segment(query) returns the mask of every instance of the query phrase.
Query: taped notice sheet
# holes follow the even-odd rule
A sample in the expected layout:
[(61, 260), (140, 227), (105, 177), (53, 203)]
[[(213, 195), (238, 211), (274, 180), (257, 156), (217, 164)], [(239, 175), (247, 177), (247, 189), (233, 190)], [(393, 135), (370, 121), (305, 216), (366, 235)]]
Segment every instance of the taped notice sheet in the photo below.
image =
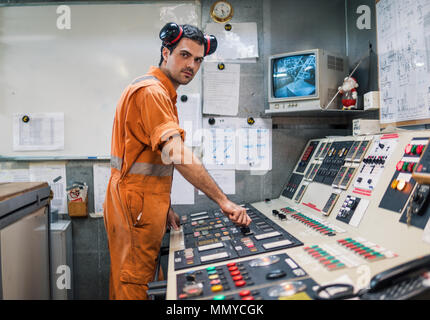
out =
[(239, 106), (240, 73), (240, 64), (225, 64), (223, 69), (219, 69), (217, 63), (205, 63), (203, 73), (204, 98), (203, 105), (203, 113), (207, 114), (226, 115), (233, 116), (237, 115)]
[(68, 212), (67, 207), (66, 180), (66, 167), (65, 162), (59, 163), (42, 162), (40, 163), (30, 163), (29, 168), (30, 177), (30, 181), (35, 182), (47, 182), (53, 192), (53, 198), (51, 201), (51, 210), (58, 210), (59, 214)]
[(32, 113), (28, 114), (20, 113), (13, 114), (13, 151), (35, 151), (58, 150), (64, 150), (64, 113)]
[(254, 21), (249, 23), (230, 23), (231, 29), (227, 31), (224, 24), (212, 23), (207, 24), (205, 31), (208, 34), (212, 34), (217, 38), (218, 46), (215, 53), (205, 58), (206, 61), (215, 62), (255, 62), (259, 55), (258, 52), (258, 44), (257, 25)]
[(110, 164), (93, 164), (94, 186), (94, 207), (95, 213), (99, 214), (103, 214), (103, 202), (104, 204), (108, 183), (110, 178), (111, 170)]

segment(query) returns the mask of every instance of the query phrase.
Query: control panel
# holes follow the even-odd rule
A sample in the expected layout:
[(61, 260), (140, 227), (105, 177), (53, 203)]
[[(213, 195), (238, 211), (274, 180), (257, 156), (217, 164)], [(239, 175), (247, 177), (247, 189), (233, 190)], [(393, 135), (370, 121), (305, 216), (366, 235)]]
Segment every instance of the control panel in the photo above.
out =
[(395, 166), (395, 171), (382, 199), (381, 200), (379, 207), (399, 213), (403, 210), (410, 195), (416, 183), (412, 176), (412, 173), (415, 167), (419, 162), (422, 151), (428, 142), (428, 138), (413, 138), (404, 148), (403, 156), (397, 162)]
[[(317, 299), (316, 291), (320, 286), (342, 282), (354, 283), (355, 291), (368, 287), (371, 278), (407, 261), (418, 259), (430, 251), (430, 151), (427, 147), (430, 136), (430, 130), (404, 130), (374, 135), (362, 136), (330, 137), (310, 140), (304, 148), (287, 180), (279, 198), (244, 205), (253, 221), (248, 228), (241, 228), (234, 225), (218, 210), (190, 213), (181, 217), (181, 231), (171, 235), (171, 252), (169, 259), (168, 299), (259, 300), (288, 299)], [(404, 297), (384, 288), (383, 294), (365, 294), (364, 298)]]
[[(290, 257), (286, 254), (279, 254), (277, 255), (271, 255), (238, 262), (232, 262), (216, 266), (210, 266), (205, 269), (193, 270), (178, 274), (176, 278), (177, 284), (177, 295), (178, 299), (192, 299), (197, 298), (221, 300), (225, 299), (230, 300), (240, 299), (245, 300), (268, 298), (277, 299), (282, 296), (287, 296), (288, 292), (281, 296), (280, 292), (274, 293), (274, 288), (282, 284), (287, 280), (294, 280), (300, 278), (308, 278), (307, 273)], [(265, 285), (268, 287), (262, 290), (260, 285)]]
[(300, 184), (303, 178), (303, 175), (299, 174), (293, 173), (290, 178), (283, 192), (283, 196), (288, 197), (286, 198), (292, 199)]
[(183, 231), (185, 249), (175, 251), (174, 256), (175, 270), (177, 270), (236, 258), (249, 256), (272, 251), (302, 245), (302, 243), (273, 221), (257, 210), (249, 205), (245, 205), (246, 210), (252, 221), (249, 227), (239, 227), (234, 224), (218, 210), (216, 210), (194, 213), (182, 216), (181, 220)]
[(299, 162), (298, 163), (295, 171), (299, 173), (304, 173), (311, 159), (313, 154), (316, 150), (319, 143), (319, 141), (310, 141), (308, 145), (303, 153)]

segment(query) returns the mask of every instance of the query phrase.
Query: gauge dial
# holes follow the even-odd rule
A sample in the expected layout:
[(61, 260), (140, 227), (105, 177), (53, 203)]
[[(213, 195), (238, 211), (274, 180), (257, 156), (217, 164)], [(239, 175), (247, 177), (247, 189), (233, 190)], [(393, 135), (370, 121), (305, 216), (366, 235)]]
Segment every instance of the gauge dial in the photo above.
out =
[(233, 14), (233, 8), (231, 4), (229, 2), (225, 1), (216, 1), (212, 6), (210, 12), (212, 19), (217, 22), (222, 23), (229, 21), (232, 18)]

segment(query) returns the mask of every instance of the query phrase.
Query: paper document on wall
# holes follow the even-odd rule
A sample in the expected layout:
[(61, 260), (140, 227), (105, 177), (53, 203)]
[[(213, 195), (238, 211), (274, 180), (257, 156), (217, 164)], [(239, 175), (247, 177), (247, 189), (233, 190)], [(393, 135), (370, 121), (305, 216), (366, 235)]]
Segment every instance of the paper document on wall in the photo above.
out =
[(185, 130), (186, 134), (185, 143), (188, 146), (197, 146), (201, 144), (201, 137), (198, 133), (202, 127), (201, 94), (190, 94), (182, 93), (178, 91), (177, 96), (177, 107), (179, 119), (180, 127)]
[(238, 114), (240, 81), (240, 64), (225, 64), (224, 69), (220, 70), (216, 63), (205, 63), (203, 73), (204, 98), (203, 107), (203, 113), (208, 114), (225, 115), (234, 116)]
[(272, 119), (255, 118), (255, 124), (249, 125), (244, 118), (240, 123), (237, 132), (238, 141), (237, 146), (237, 153), (238, 151), (236, 170), (263, 170), (267, 171), (272, 169)]
[(21, 113), (17, 113), (13, 115), (13, 151), (32, 151), (55, 150), (64, 150), (64, 113), (31, 113), (27, 114)]
[(384, 124), (406, 121), (430, 119), (430, 25), (429, 21), (430, 13), (430, 1), (424, 1), (384, 0), (376, 3), (376, 10), (378, 25), (377, 32), (380, 102), (380, 122)]
[(1, 168), (0, 171), (0, 183), (9, 182), (26, 182), (30, 181), (29, 173), (29, 169), (7, 169)]
[[(67, 213), (67, 206), (66, 183), (66, 166), (64, 162), (55, 164), (48, 162), (43, 162), (41, 163), (30, 163), (29, 167), (30, 177), (30, 181), (35, 182), (47, 182), (51, 188), (54, 196), (51, 202), (51, 210), (57, 210), (61, 213)], [(59, 179), (57, 178), (62, 177)]]
[(187, 181), (177, 170), (174, 170), (172, 186), (171, 195), (171, 205), (177, 205), (194, 204), (195, 200), (194, 199), (194, 186)]
[[(205, 117), (203, 120), (203, 163), (207, 169), (235, 169), (236, 153), (236, 136), (237, 118), (229, 118), (221, 117), (211, 118)], [(213, 120), (213, 124), (208, 123)]]
[[(228, 195), (230, 194), (234, 194), (236, 193), (235, 188), (235, 170), (212, 170), (208, 171), (211, 176), (224, 193)], [(199, 190), (199, 195), (203, 195), (204, 193)]]
[(94, 192), (94, 207), (95, 213), (103, 213), (103, 205), (105, 198), (106, 193), (108, 184), (110, 178), (111, 170), (110, 164), (94, 164), (93, 167)]
[[(235, 60), (235, 62), (250, 62), (249, 59), (258, 57), (258, 42), (257, 25), (254, 21), (250, 23), (230, 23), (231, 27), (232, 27), (230, 31), (225, 30), (225, 24), (211, 23), (207, 24), (205, 32), (213, 35), (217, 38), (218, 46), (215, 53), (205, 58), (206, 61), (215, 62), (230, 62), (231, 60)], [(244, 61), (240, 59), (248, 59)]]

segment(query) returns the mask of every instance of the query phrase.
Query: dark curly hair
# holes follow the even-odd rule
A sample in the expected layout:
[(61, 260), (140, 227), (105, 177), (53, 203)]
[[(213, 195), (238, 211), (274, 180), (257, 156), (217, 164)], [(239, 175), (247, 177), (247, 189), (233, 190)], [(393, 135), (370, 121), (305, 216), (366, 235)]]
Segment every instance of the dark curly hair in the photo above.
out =
[[(203, 32), (196, 27), (191, 25), (185, 24), (179, 26), (183, 29), (183, 33), (182, 38), (187, 38), (195, 41), (202, 45), (204, 45), (204, 40), (205, 40)], [(162, 52), (164, 47), (168, 48), (171, 54), (173, 51), (177, 46), (180, 41), (176, 41), (173, 45), (163, 45), (163, 43), (160, 50), (161, 52), (161, 58), (159, 64), (160, 67), (164, 59), (163, 58)]]

